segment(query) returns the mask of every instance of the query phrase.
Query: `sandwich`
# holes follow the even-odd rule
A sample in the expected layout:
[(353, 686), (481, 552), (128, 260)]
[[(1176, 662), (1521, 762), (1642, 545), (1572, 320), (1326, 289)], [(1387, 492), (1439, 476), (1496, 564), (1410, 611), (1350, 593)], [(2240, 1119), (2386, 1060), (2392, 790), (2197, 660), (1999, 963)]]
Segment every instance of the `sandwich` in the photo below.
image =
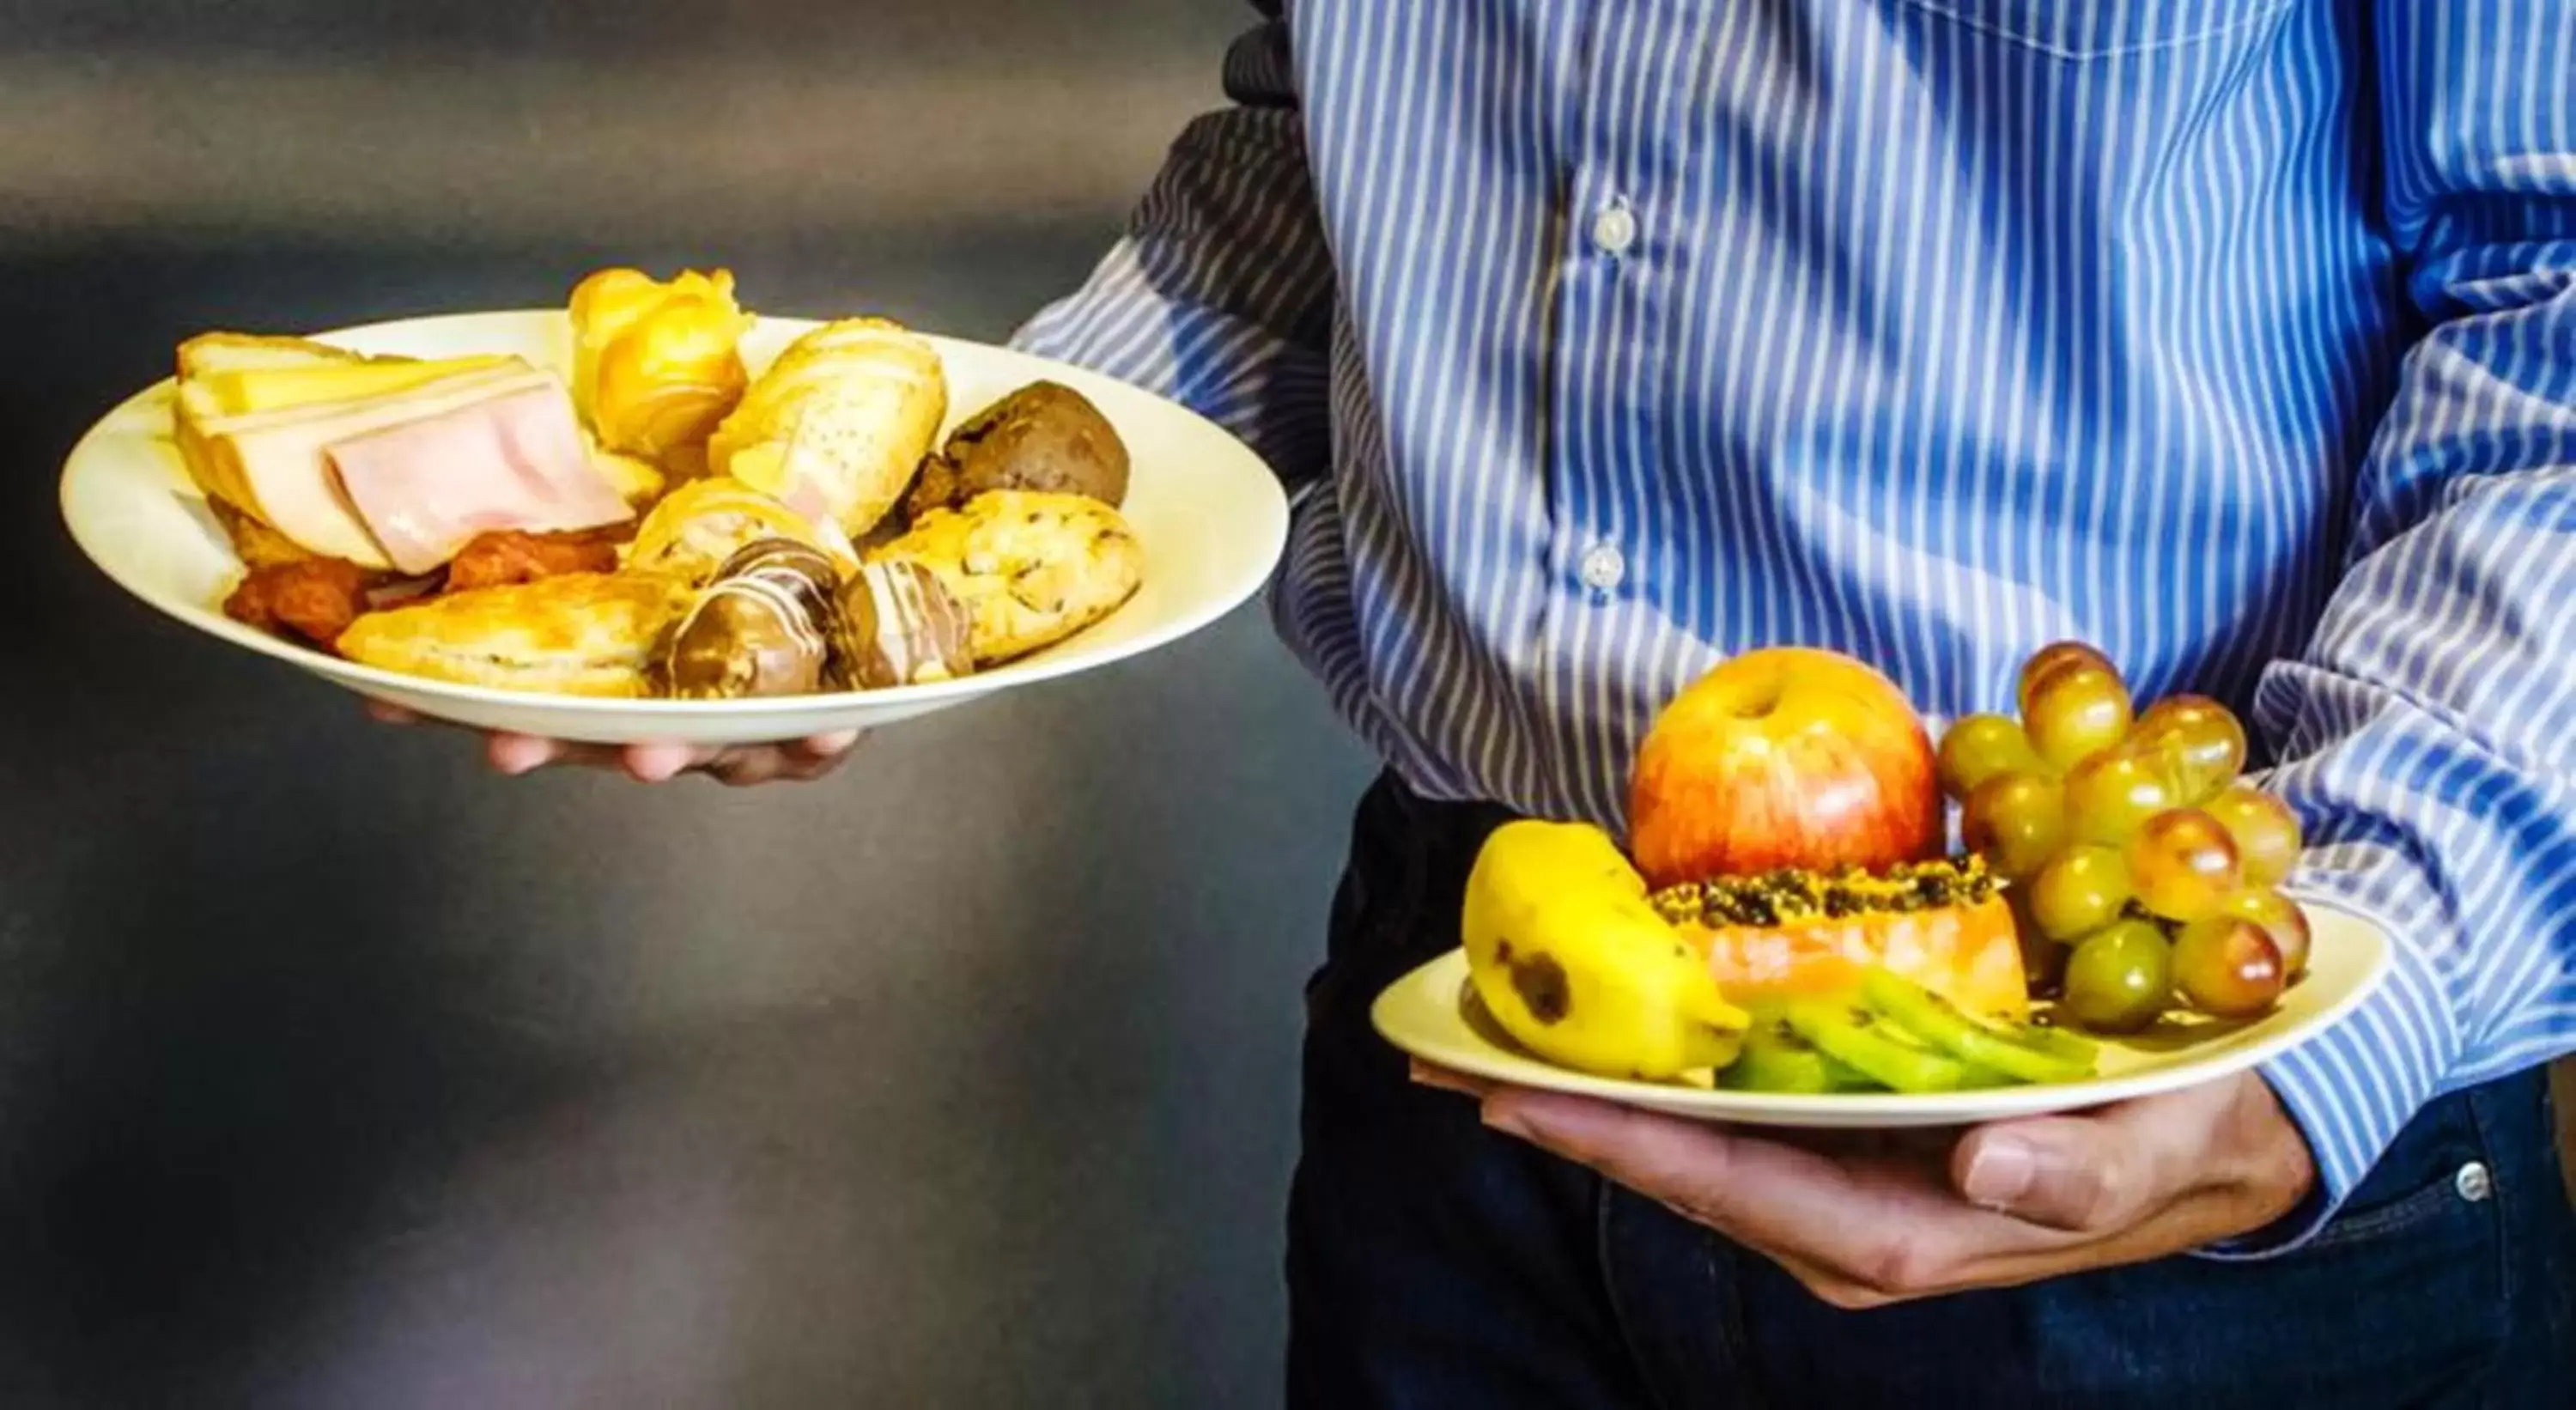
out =
[(257, 541), (274, 557), (278, 538), (315, 557), (341, 560), (368, 571), (419, 575), (440, 567), (480, 533), (499, 530), (546, 533), (591, 529), (633, 518), (632, 479), (600, 463), (560, 380), (514, 356), (482, 356), (428, 361), (367, 357), (303, 340), (216, 334), (182, 345), (174, 437), (193, 481), (237, 521), (236, 542)]

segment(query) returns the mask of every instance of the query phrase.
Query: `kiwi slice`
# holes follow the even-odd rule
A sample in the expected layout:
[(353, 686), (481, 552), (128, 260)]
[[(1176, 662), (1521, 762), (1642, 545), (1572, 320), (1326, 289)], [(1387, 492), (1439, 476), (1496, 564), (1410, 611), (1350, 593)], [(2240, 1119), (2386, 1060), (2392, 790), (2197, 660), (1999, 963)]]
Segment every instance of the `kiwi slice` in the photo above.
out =
[(2082, 1066), (2087, 1076), (2095, 1075), (2100, 1053), (2099, 1044), (2068, 1027), (2062, 1019), (2048, 1022), (2031, 1022), (2013, 1026), (2011, 1031), (2016, 1039), (2028, 1046)]
[(1716, 1085), (1727, 1090), (1780, 1093), (1820, 1093), (1871, 1089), (1878, 1085), (1863, 1073), (1823, 1053), (1778, 1018), (1758, 1023), (1747, 1031), (1737, 1059), (1717, 1074)]
[(2092, 1064), (2021, 1041), (2018, 1030), (1989, 1023), (1962, 1010), (1941, 995), (1880, 965), (1865, 971), (1860, 988), (1860, 1001), (1887, 1021), (1940, 1051), (2025, 1082), (2046, 1083), (2078, 1080), (2091, 1074)]
[(1902, 1093), (1926, 1093), (1963, 1090), (2009, 1083), (2011, 1079), (1990, 1068), (1934, 1049), (1914, 1039), (1867, 1009), (1819, 1001), (1805, 1001), (1790, 1005), (1783, 1016), (1792, 1030), (1824, 1054), (1862, 1073), (1879, 1084)]

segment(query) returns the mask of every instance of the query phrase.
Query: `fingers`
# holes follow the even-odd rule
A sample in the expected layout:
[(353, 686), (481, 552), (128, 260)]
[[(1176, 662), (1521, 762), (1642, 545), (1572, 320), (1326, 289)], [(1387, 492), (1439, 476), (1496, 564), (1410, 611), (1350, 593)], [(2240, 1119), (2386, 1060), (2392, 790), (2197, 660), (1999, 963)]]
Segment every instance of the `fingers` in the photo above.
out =
[(717, 763), (724, 751), (711, 747), (695, 746), (673, 742), (656, 742), (629, 745), (616, 752), (616, 761), (630, 777), (637, 781), (650, 783), (666, 781), (692, 769), (705, 769)]
[(1494, 1084), (1486, 1080), (1461, 1073), (1416, 1058), (1411, 1060), (1409, 1074), (1412, 1081), (1420, 1085), (1480, 1098), (1494, 1089)]
[(2293, 1203), (2310, 1172), (2280, 1168), (2305, 1155), (2303, 1142), (2282, 1142), (2264, 1128), (2269, 1092), (2257, 1079), (2231, 1079), (2125, 1103), (2083, 1115), (2034, 1118), (1988, 1125), (1966, 1135), (1955, 1152), (1951, 1174), (1964, 1199), (2030, 1222), (2062, 1230), (2106, 1234), (2144, 1223), (2189, 1193), (2214, 1191), (2241, 1197), (2249, 1207)]
[(1979, 1206), (2054, 1229), (2105, 1234), (2138, 1223), (2177, 1197), (2201, 1172), (2182, 1168), (2191, 1156), (2181, 1145), (2204, 1149), (2209, 1122), (2184, 1109), (2208, 1101), (2205, 1092), (2185, 1092), (2116, 1105), (2083, 1115), (2039, 1117), (1987, 1125), (1967, 1133), (1954, 1152), (1951, 1175), (1961, 1195)]
[(1507, 1089), (1487, 1099), (1487, 1124), (1575, 1160), (1770, 1258), (1831, 1304), (1853, 1309), (2009, 1281), (2078, 1258), (2087, 1239), (1967, 1204), (1952, 1191), (1938, 1161), (1896, 1146), (1883, 1155), (1837, 1154), (1608, 1103)]
[[(2260, 1079), (2248, 1076), (2074, 1115), (1996, 1123), (1969, 1131), (1946, 1154), (1906, 1140), (1857, 1145), (1760, 1136), (1564, 1094), (1496, 1087), (1482, 1096), (1486, 1124), (1581, 1163), (1770, 1258), (1828, 1302), (1864, 1308), (1971, 1288), (2000, 1286), (2175, 1253), (2271, 1221), (2292, 1206), (2314, 1176), (2303, 1141)], [(1482, 1084), (1417, 1066), (1416, 1081), (1473, 1092)]]
[(1749, 1245), (1784, 1252), (1867, 1281), (1893, 1259), (1919, 1257), (1934, 1263), (1953, 1250), (2017, 1251), (2060, 1244), (2064, 1236), (1964, 1204), (1946, 1187), (1937, 1167), (1905, 1156), (1836, 1156), (1703, 1123), (1557, 1094), (1504, 1090), (1487, 1101), (1488, 1123), (1574, 1158)]
[(775, 745), (720, 747), (657, 743), (628, 745), (621, 756), (625, 771), (640, 782), (662, 782), (689, 772), (703, 773), (729, 786), (742, 787), (781, 781), (812, 781), (839, 768), (860, 737), (857, 731), (843, 731)]
[[(736, 787), (776, 781), (804, 781), (820, 778), (839, 768), (863, 737), (859, 730), (826, 732), (776, 745), (721, 747), (659, 741), (620, 746), (579, 743), (504, 731), (483, 732), (486, 763), (501, 774), (516, 776), (555, 766), (575, 766), (620, 771), (639, 782), (656, 783), (699, 772)], [(368, 714), (379, 722), (396, 725), (439, 723), (404, 707), (370, 697), (364, 703)]]
[(2156, 1151), (2140, 1142), (2141, 1132), (2115, 1113), (2089, 1119), (2043, 1119), (1971, 1132), (1954, 1154), (1952, 1175), (1963, 1197), (1984, 1208), (2059, 1230), (2102, 1232), (2126, 1226), (2151, 1211), (2151, 1204), (2166, 1195), (2156, 1174)]
[(720, 781), (735, 787), (778, 781), (809, 781), (824, 777), (839, 767), (861, 738), (859, 731), (843, 731), (809, 737), (781, 745), (719, 751), (701, 766)]

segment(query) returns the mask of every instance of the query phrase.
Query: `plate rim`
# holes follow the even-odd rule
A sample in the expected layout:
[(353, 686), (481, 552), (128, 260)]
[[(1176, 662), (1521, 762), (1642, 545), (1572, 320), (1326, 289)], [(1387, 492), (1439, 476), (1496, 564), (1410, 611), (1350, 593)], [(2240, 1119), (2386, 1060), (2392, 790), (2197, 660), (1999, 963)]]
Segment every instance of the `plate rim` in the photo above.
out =
[[(83, 530), (72, 504), (74, 484), (99, 441), (129, 432), (122, 423), (173, 393), (177, 377), (168, 375), (116, 401), (77, 436), (55, 476), (57, 518), (89, 565), (134, 600), (179, 624), (352, 688), (366, 684), (420, 699), (584, 717), (661, 717), (700, 720), (805, 714), (865, 707), (873, 712), (951, 704), (1000, 691), (1070, 676), (1143, 656), (1195, 635), (1261, 594), (1284, 555), (1291, 520), (1287, 494), (1275, 473), (1246, 478), (1259, 503), (1261, 524), (1242, 539), (1247, 565), (1227, 578), (1224, 587), (1123, 642), (1085, 652), (1074, 638), (1063, 655), (1049, 654), (948, 680), (863, 690), (705, 701), (649, 697), (596, 697), (468, 684), (365, 665), (278, 638), (227, 617), (217, 607), (179, 603), (132, 580)], [(1255, 451), (1215, 421), (1161, 393), (1109, 373), (999, 344), (911, 328), (946, 358), (954, 348), (980, 356), (997, 353), (1081, 380), (1110, 382), (1241, 447), (1248, 460), (1268, 468)], [(534, 320), (568, 317), (560, 308), (522, 306), (445, 312), (347, 325), (293, 335), (328, 344), (430, 326), (509, 318)], [(797, 334), (832, 320), (803, 315), (759, 314), (760, 323)]]
[[(1534, 1055), (1494, 1048), (1512, 1063), (1485, 1061), (1457, 1068), (1469, 1076), (1600, 1100), (1702, 1122), (1811, 1128), (1874, 1129), (1964, 1125), (2096, 1108), (2236, 1074), (2274, 1060), (2330, 1032), (2386, 983), (2395, 965), (2395, 939), (2375, 916), (2336, 900), (2301, 895), (2293, 899), (2303, 908), (2333, 911), (2368, 931), (2373, 941), (2361, 978), (2305, 1022), (2226, 1051), (2177, 1083), (2177, 1064), (2076, 1082), (2019, 1084), (1966, 1092), (1766, 1093), (1649, 1083), (1559, 1068)], [(1453, 946), (1405, 971), (1371, 998), (1369, 1017), (1381, 1040), (1422, 1061), (1454, 1066), (1452, 1058), (1424, 1052), (1388, 1021), (1400, 995), (1434, 986), (1450, 990), (1467, 979), (1464, 946)], [(1532, 1065), (1548, 1074), (1544, 1083), (1527, 1080)]]

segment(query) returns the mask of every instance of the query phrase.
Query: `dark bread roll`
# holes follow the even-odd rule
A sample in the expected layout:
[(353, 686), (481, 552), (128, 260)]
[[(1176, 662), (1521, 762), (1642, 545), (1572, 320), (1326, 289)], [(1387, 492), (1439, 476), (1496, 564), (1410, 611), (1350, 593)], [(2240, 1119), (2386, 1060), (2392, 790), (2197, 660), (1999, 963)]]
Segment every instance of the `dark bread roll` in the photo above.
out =
[(917, 521), (936, 509), (960, 507), (987, 490), (1015, 490), (1082, 495), (1113, 506), (1123, 506), (1130, 470), (1128, 449), (1104, 415), (1081, 393), (1049, 380), (1026, 385), (959, 424), (939, 452), (926, 458), (904, 504), (906, 518)]

